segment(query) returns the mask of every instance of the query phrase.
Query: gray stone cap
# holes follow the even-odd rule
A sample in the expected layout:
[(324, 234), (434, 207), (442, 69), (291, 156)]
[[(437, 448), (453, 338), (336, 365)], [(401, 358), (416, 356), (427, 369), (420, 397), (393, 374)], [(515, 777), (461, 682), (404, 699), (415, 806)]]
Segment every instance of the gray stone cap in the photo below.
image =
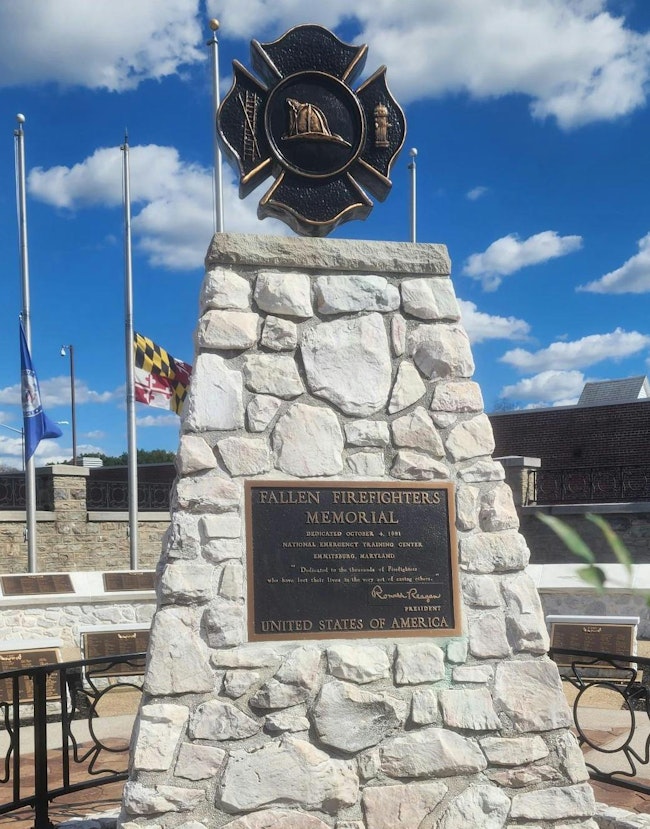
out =
[(504, 468), (541, 468), (541, 459), (536, 457), (516, 456), (503, 456), (501, 457), (495, 457), (494, 460), (500, 462)]
[(637, 626), (640, 620), (640, 616), (610, 616), (596, 615), (592, 616), (582, 615), (550, 614), (545, 617), (548, 625), (562, 623), (574, 624), (595, 625), (611, 624)]
[(426, 244), (406, 242), (389, 242), (299, 237), (267, 236), (248, 234), (219, 233), (213, 236), (206, 258), (206, 269), (223, 265), (238, 265), (271, 268), (311, 269), (319, 271), (340, 271), (344, 273), (380, 273), (396, 275), (425, 275), (448, 276), (451, 272), (451, 264), (446, 245), (440, 244)]

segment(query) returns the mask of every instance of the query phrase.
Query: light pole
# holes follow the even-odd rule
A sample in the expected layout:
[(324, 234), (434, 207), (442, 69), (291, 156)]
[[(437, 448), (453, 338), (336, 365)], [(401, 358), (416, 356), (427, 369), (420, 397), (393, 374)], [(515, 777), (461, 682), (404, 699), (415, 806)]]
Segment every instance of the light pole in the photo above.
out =
[(65, 357), (69, 353), (70, 367), (71, 408), (72, 445), (73, 456), (72, 461), (73, 465), (77, 465), (77, 446), (76, 423), (76, 410), (75, 387), (74, 360), (74, 346), (71, 344), (62, 346), (60, 352), (61, 356)]

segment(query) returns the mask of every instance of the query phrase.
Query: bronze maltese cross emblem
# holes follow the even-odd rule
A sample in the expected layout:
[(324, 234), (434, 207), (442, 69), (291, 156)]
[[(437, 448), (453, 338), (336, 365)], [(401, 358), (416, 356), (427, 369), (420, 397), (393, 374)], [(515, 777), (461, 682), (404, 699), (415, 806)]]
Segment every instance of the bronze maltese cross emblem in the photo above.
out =
[(366, 219), (374, 205), (364, 190), (383, 201), (391, 190), (390, 169), (404, 142), (406, 127), (404, 114), (387, 87), (383, 66), (356, 89), (351, 86), (364, 67), (368, 47), (348, 45), (322, 26), (310, 24), (294, 27), (273, 43), (251, 42), (251, 63), (262, 82), (237, 61), (233, 61), (233, 84), (218, 112), (218, 130), (222, 148), (240, 173), (239, 197), (244, 198), (270, 175), (275, 180), (258, 205), (258, 217), (278, 217), (300, 235), (325, 236), (340, 224), (355, 219)]

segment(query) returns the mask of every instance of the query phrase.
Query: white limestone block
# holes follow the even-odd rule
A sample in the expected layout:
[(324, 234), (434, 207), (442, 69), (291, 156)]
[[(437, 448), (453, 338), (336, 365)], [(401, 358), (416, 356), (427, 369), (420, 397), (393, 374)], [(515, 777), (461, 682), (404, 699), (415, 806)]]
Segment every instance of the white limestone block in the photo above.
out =
[(199, 435), (186, 434), (181, 436), (178, 451), (176, 458), (176, 468), (179, 475), (187, 475), (215, 468), (217, 463), (213, 450), (205, 440)]
[(230, 669), (248, 669), (269, 668), (278, 669), (281, 657), (273, 643), (258, 644), (248, 643), (240, 646), (212, 652), (211, 663), (216, 667)]
[(471, 378), (474, 372), (474, 365), (468, 336), (463, 328), (457, 325), (436, 324), (424, 324), (416, 327), (407, 337), (407, 355), (413, 357), (415, 364), (427, 379), (453, 378)]
[(468, 654), (468, 644), (466, 639), (454, 639), (447, 645), (446, 654), (447, 661), (456, 664), (461, 664), (466, 662)]
[(241, 559), (242, 555), (242, 543), (239, 539), (235, 540), (229, 539), (210, 539), (205, 542), (201, 549), (202, 557), (207, 561), (213, 564), (219, 564), (231, 559)]
[(413, 692), (411, 702), (411, 709), (410, 718), (414, 725), (429, 725), (440, 724), (441, 720), (441, 715), (438, 702), (438, 692), (429, 688), (417, 689)]
[(181, 562), (171, 562), (165, 566), (160, 579), (161, 603), (166, 604), (175, 603), (180, 605), (195, 604), (201, 604), (209, 601), (212, 596), (212, 577), (214, 569), (211, 565), (194, 562), (189, 563)]
[(589, 774), (585, 762), (584, 756), (576, 738), (570, 731), (565, 731), (557, 733), (554, 743), (554, 752), (557, 757), (559, 768), (572, 783), (581, 783), (589, 780)]
[(404, 312), (419, 319), (428, 320), (445, 320), (458, 321), (461, 316), (451, 280), (438, 278), (419, 278), (403, 280), (401, 284), (402, 303)]
[(376, 694), (338, 680), (334, 680), (324, 684), (311, 710), (310, 714), (318, 740), (324, 744), (348, 753), (355, 753), (379, 743), (389, 734), (397, 729), (404, 720), (399, 714), (400, 701), (392, 699), (385, 694)]
[(469, 639), (469, 650), (474, 657), (482, 659), (495, 658), (504, 658), (510, 655), (511, 651), (506, 629), (505, 617), (502, 610), (493, 610), (471, 616), (468, 623)]
[(479, 510), (480, 490), (478, 487), (459, 484), (456, 488), (456, 525), (458, 529), (468, 531), (476, 528), (479, 520)]
[(422, 398), (426, 391), (426, 387), (419, 373), (413, 364), (409, 362), (404, 361), (400, 363), (397, 374), (388, 405), (388, 410), (391, 415), (405, 409), (412, 405)]
[(123, 806), (127, 813), (135, 815), (150, 815), (171, 812), (183, 812), (190, 811), (198, 807), (206, 798), (204, 789), (193, 789), (164, 785), (159, 785), (152, 788), (137, 782), (127, 781), (124, 786), (123, 797)]
[(199, 523), (199, 529), (206, 539), (223, 538), (239, 538), (241, 534), (241, 519), (238, 512), (227, 512), (201, 516)]
[(259, 689), (249, 700), (250, 705), (256, 708), (264, 710), (279, 709), (285, 709), (303, 703), (309, 699), (310, 695), (309, 691), (303, 687), (280, 682), (276, 679), (272, 678), (262, 686)]
[(585, 784), (563, 787), (557, 787), (523, 793), (514, 795), (512, 801), (511, 817), (515, 819), (558, 820), (571, 818), (590, 817), (595, 813), (595, 802), (593, 790), (589, 784)]
[(452, 689), (442, 690), (439, 697), (444, 723), (448, 728), (482, 731), (496, 730), (500, 728), (500, 722), (493, 705), (491, 695), (487, 688), (465, 689)]
[(252, 687), (260, 681), (261, 675), (258, 671), (246, 670), (229, 670), (224, 673), (223, 688), (223, 693), (232, 698), (237, 699), (250, 691)]
[[(498, 737), (488, 736), (480, 739), (480, 746), (491, 764), (504, 767), (528, 764), (549, 756), (549, 750), (543, 739), (538, 734), (531, 737)], [(584, 767), (584, 760), (581, 765)]]
[(396, 647), (395, 672), (395, 683), (399, 685), (411, 685), (429, 682), (435, 682), (445, 678), (444, 653), (441, 648), (428, 642), (412, 644), (401, 644)]
[(432, 727), (409, 732), (386, 741), (380, 748), (382, 771), (391, 778), (423, 778), (455, 776), (476, 773), (487, 768), (487, 762), (482, 752), (474, 741), (446, 729)]
[(208, 664), (208, 649), (200, 637), (196, 616), (191, 608), (177, 607), (167, 607), (157, 611), (152, 627), (149, 646), (149, 657), (144, 682), (144, 691), (154, 696), (163, 696), (190, 693), (201, 693), (213, 690), (215, 682), (214, 675)]
[(440, 782), (431, 782), (368, 787), (364, 790), (361, 801), (367, 829), (410, 829), (423, 825), (424, 820), (442, 801), (448, 790), (447, 786)]
[(200, 512), (214, 511), (219, 512), (228, 512), (239, 506), (240, 496), (240, 485), (223, 476), (219, 470), (211, 470), (199, 475), (178, 480), (175, 487), (175, 507)]
[(398, 309), (400, 302), (399, 290), (384, 277), (365, 274), (332, 274), (318, 277), (315, 281), (314, 290), (317, 310), (321, 313), (327, 315), (342, 313), (353, 313), (367, 311), (387, 312)]
[(230, 812), (249, 811), (278, 804), (304, 810), (320, 810), (333, 814), (356, 803), (359, 782), (352, 763), (333, 759), (307, 742), (288, 735), (281, 740), (268, 743), (261, 748), (252, 752), (233, 751), (219, 786), (218, 805)]
[(251, 391), (256, 393), (270, 395), (283, 399), (292, 399), (304, 393), (304, 387), (293, 356), (283, 355), (252, 354), (245, 357), (243, 370), (246, 387)]
[(487, 532), (495, 532), (519, 528), (519, 518), (513, 500), (512, 491), (506, 483), (500, 482), (484, 494), (481, 501), (479, 514), (481, 528)]
[(390, 441), (390, 436), (389, 425), (384, 421), (360, 419), (354, 421), (345, 423), (344, 428), (346, 441), (346, 445), (356, 447), (378, 447), (383, 448), (389, 445)]
[(265, 430), (273, 420), (282, 404), (283, 400), (269, 395), (259, 394), (253, 396), (249, 402), (246, 409), (246, 416), (249, 430), (252, 432), (261, 432)]
[(315, 816), (296, 810), (264, 809), (263, 811), (242, 815), (224, 825), (224, 829), (278, 829), (282, 826), (282, 829), (330, 829), (329, 825)]
[(486, 684), (492, 680), (494, 676), (494, 670), (492, 666), (488, 665), (460, 665), (452, 668), (452, 682), (459, 683)]
[(202, 285), (200, 295), (200, 308), (202, 313), (209, 309), (230, 309), (245, 310), (250, 308), (251, 287), (248, 281), (237, 274), (227, 269), (218, 267), (207, 272)]
[(189, 716), (189, 708), (183, 705), (167, 704), (148, 704), (141, 707), (137, 727), (133, 763), (135, 769), (149, 771), (166, 771), (171, 766), (177, 744)]
[(328, 648), (326, 652), (329, 673), (337, 678), (361, 684), (387, 678), (390, 674), (391, 665), (386, 650), (380, 647), (369, 645), (360, 645), (338, 644)]
[(268, 316), (264, 323), (261, 340), (261, 345), (273, 351), (292, 351), (297, 347), (298, 339), (298, 326), (292, 321), (273, 316)]
[(507, 822), (511, 803), (510, 798), (503, 792), (491, 785), (473, 785), (466, 789), (451, 802), (441, 817), (437, 829), (461, 829), (461, 827), (476, 827), (482, 829), (503, 829)]
[(488, 417), (484, 414), (480, 414), (467, 421), (462, 421), (452, 428), (446, 439), (446, 448), (452, 458), (456, 462), (470, 459), (484, 455), (491, 455), (495, 446), (492, 428)]
[(413, 450), (403, 449), (397, 452), (391, 469), (392, 476), (398, 479), (424, 481), (439, 479), (447, 479), (449, 475), (449, 470), (445, 463), (435, 459), (427, 454)]
[(182, 420), (184, 431), (200, 432), (214, 430), (230, 430), (240, 428), (244, 424), (243, 390), (242, 376), (240, 371), (229, 367), (228, 361), (214, 353), (204, 353), (197, 356), (193, 369), (191, 387), (183, 409)]
[(322, 653), (321, 649), (313, 646), (308, 645), (293, 649), (285, 658), (275, 675), (275, 679), (282, 683), (298, 686), (311, 691), (317, 688), (321, 680), (321, 663)]
[(227, 754), (223, 749), (217, 747), (194, 743), (183, 743), (180, 748), (178, 758), (174, 767), (174, 773), (176, 777), (180, 777), (190, 780), (198, 780), (211, 779), (217, 776), (224, 764)]
[(526, 651), (542, 654), (548, 651), (550, 643), (540, 598), (534, 583), (527, 573), (523, 572), (502, 582), (502, 591), (508, 608), (509, 628), (509, 634), (515, 651)]
[(279, 735), (289, 733), (297, 733), (309, 731), (310, 723), (306, 715), (306, 706), (299, 705), (290, 709), (282, 711), (275, 712), (266, 716), (264, 727), (265, 732), (272, 735)]
[(362, 451), (348, 455), (347, 462), (348, 468), (353, 475), (363, 478), (377, 478), (384, 477), (386, 473), (384, 453), (380, 451), (373, 452), (367, 451)]
[(406, 320), (399, 314), (395, 314), (391, 319), (390, 335), (392, 350), (395, 357), (400, 357), (405, 353), (406, 347), (407, 325)]
[(303, 477), (334, 475), (341, 471), (343, 464), (342, 456), (344, 445), (343, 435), (337, 418), (333, 411), (320, 407), (298, 403), (289, 408), (278, 420), (272, 434), (272, 446), (276, 455), (278, 468), (287, 474)]
[(233, 647), (242, 643), (246, 638), (246, 616), (244, 606), (230, 600), (219, 597), (211, 602), (210, 606), (205, 612), (203, 616), (208, 642), (211, 648)]
[(196, 343), (199, 349), (233, 350), (242, 351), (251, 348), (257, 343), (258, 335), (259, 318), (257, 314), (249, 311), (227, 310), (208, 310), (199, 320), (196, 332)]
[(465, 380), (456, 381), (452, 380), (441, 380), (435, 384), (430, 408), (432, 412), (465, 413), (483, 411), (483, 400), (480, 386), (473, 381)]
[(201, 550), (201, 538), (199, 528), (199, 520), (198, 516), (182, 511), (173, 511), (171, 521), (165, 540), (165, 550), (170, 560), (181, 559), (189, 560), (198, 558)]
[(239, 436), (229, 436), (217, 442), (217, 448), (225, 466), (233, 477), (259, 475), (271, 469), (271, 457), (269, 448), (266, 440)]
[(255, 734), (261, 729), (261, 723), (246, 714), (231, 703), (213, 699), (200, 704), (191, 717), (188, 732), (191, 739), (196, 740), (224, 741), (229, 740), (242, 740)]
[(548, 659), (539, 658), (535, 660), (522, 660), (501, 662), (497, 667), (493, 695), (496, 710), (507, 717), (511, 721), (513, 729), (518, 732), (545, 731), (571, 727), (572, 717), (564, 694), (556, 665)]
[(244, 600), (244, 568), (240, 562), (229, 561), (221, 569), (218, 592), (221, 597), (234, 601)]
[(505, 480), (505, 473), (502, 465), (491, 458), (483, 457), (472, 460), (466, 463), (459, 464), (457, 469), (459, 478), (463, 481), (469, 483), (477, 483), (501, 480)]
[(310, 278), (307, 274), (296, 272), (285, 272), (260, 271), (257, 276), (254, 292), (255, 301), (260, 309), (272, 314), (305, 319), (313, 315)]
[(524, 537), (515, 531), (505, 531), (492, 533), (476, 533), (462, 537), (460, 541), (460, 556), (461, 568), (470, 572), (485, 574), (495, 572), (503, 572), (521, 570), (527, 565), (529, 558), (529, 552)]
[(358, 416), (372, 415), (385, 407), (391, 387), (392, 369), (385, 324), (380, 314), (372, 313), (365, 316), (341, 319), (318, 324), (304, 331), (300, 348), (305, 368), (307, 383), (312, 394), (327, 400), (349, 415)]
[(404, 447), (427, 453), (437, 458), (442, 458), (444, 454), (444, 448), (439, 434), (433, 425), (432, 421), (426, 410), (421, 406), (416, 408), (411, 412), (394, 420), (391, 425), (394, 445), (398, 447)]

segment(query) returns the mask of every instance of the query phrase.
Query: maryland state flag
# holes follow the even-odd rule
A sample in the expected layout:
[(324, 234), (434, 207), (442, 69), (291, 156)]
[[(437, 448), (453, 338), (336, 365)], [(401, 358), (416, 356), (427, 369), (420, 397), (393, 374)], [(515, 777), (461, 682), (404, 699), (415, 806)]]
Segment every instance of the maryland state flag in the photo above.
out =
[(192, 369), (191, 365), (174, 358), (163, 348), (155, 344), (152, 340), (134, 332), (134, 388), (136, 401), (159, 408), (170, 409), (180, 415), (187, 393)]

